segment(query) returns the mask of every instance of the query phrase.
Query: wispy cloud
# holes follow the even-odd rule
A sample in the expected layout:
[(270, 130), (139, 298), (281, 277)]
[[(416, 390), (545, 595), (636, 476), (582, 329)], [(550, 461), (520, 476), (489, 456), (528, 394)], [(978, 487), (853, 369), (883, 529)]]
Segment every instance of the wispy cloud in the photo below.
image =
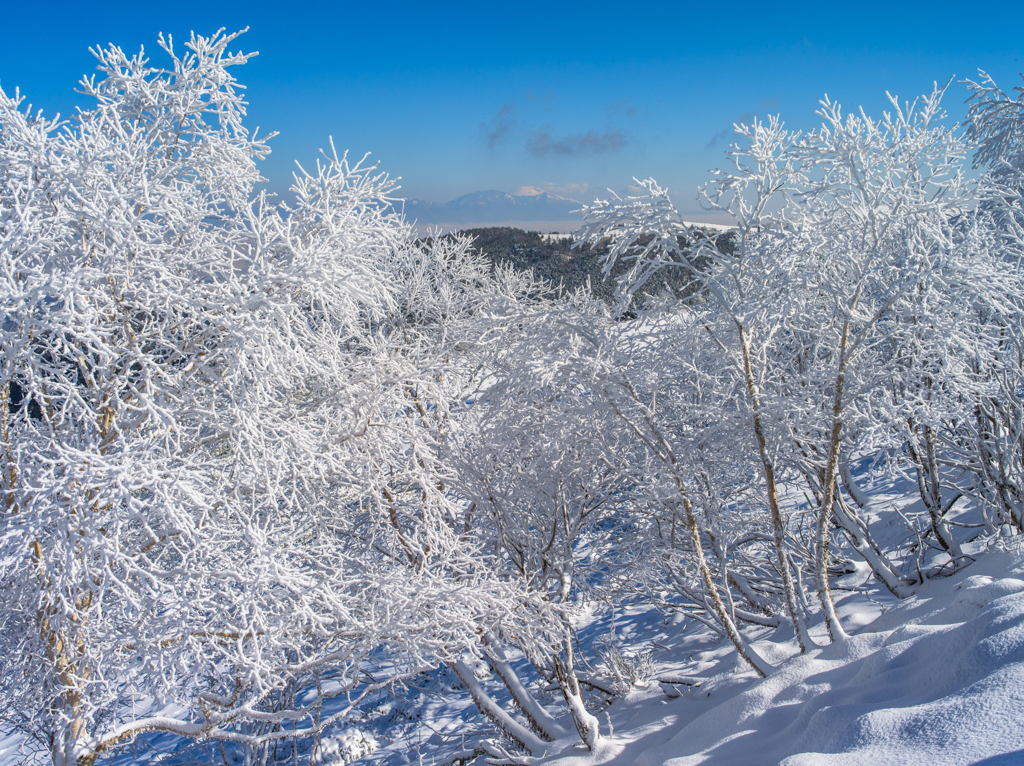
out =
[(619, 130), (601, 132), (589, 131), (585, 134), (569, 135), (554, 139), (548, 131), (543, 130), (538, 132), (526, 142), (528, 151), (536, 157), (542, 157), (553, 154), (566, 156), (584, 154), (595, 154), (618, 151), (625, 147), (626, 143), (625, 135)]
[(549, 192), (561, 196), (573, 197), (574, 196), (579, 197), (588, 194), (591, 190), (590, 184), (586, 183), (577, 183), (557, 184), (546, 182), (543, 186)]
[(528, 92), (524, 95), (529, 101), (540, 104), (545, 107), (549, 108), (558, 102), (558, 96), (549, 88), (547, 92), (539, 94)]
[(514, 107), (514, 102), (506, 102), (498, 111), (489, 123), (481, 123), (481, 129), (487, 139), (489, 147), (493, 149), (506, 138), (515, 126)]
[(630, 100), (618, 100), (608, 105), (608, 112), (613, 115), (623, 116), (630, 119), (635, 118), (639, 112), (637, 108)]
[(758, 107), (747, 112), (736, 119), (733, 124), (719, 132), (710, 140), (706, 146), (707, 150), (713, 148), (720, 142), (728, 139), (734, 132), (734, 125), (739, 124), (748, 124), (753, 121), (754, 117), (765, 110), (778, 108), (778, 99), (762, 99)]

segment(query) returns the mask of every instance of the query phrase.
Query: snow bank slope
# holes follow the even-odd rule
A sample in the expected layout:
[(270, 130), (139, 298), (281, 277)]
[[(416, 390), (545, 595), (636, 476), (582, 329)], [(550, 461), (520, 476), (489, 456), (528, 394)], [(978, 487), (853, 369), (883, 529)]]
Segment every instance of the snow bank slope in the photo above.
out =
[[(950, 579), (929, 585), (917, 596), (894, 607), (857, 633), (846, 645), (821, 648), (783, 663), (775, 674), (762, 682), (718, 677), (710, 697), (698, 700), (701, 690), (662, 705), (662, 743), (639, 752), (637, 746), (651, 731), (650, 721), (644, 731), (619, 730), (592, 762), (635, 763), (639, 766), (688, 766), (692, 764), (785, 764), (789, 766), (864, 764), (984, 764), (994, 766), (1024, 763), (1024, 564), (1020, 556), (995, 551)], [(661, 702), (655, 697), (643, 701), (647, 711)]]

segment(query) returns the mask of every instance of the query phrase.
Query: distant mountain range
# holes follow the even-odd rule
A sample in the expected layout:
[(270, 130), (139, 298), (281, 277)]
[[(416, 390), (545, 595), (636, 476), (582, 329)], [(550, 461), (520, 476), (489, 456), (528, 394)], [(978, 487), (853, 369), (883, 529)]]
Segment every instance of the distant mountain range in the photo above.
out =
[(414, 199), (405, 199), (404, 210), (406, 219), (421, 224), (439, 224), (488, 223), (519, 221), (559, 221), (582, 220), (578, 210), (583, 206), (582, 202), (543, 192), (517, 195), (495, 190), (469, 193), (447, 203), (437, 203)]

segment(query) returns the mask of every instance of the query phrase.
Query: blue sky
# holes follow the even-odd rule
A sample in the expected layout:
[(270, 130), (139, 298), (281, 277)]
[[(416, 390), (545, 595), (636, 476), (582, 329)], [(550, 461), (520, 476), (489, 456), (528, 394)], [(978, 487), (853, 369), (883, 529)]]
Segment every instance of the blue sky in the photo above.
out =
[[(183, 43), (191, 29), (200, 34), (251, 27), (235, 45), (261, 54), (235, 73), (248, 88), (250, 127), (280, 131), (262, 171), (276, 192), (287, 189), (295, 160), (311, 164), (328, 137), (357, 156), (369, 151), (387, 172), (401, 178), (404, 195), (443, 202), (471, 191), (535, 186), (589, 202), (609, 188), (624, 190), (634, 176), (653, 176), (675, 193), (682, 209), (695, 209), (696, 189), (723, 160), (733, 122), (778, 112), (789, 127), (815, 127), (817, 102), (825, 92), (845, 105), (878, 114), (886, 107), (885, 90), (907, 99), (931, 89), (933, 80), (972, 77), (981, 66), (1006, 90), (1020, 84), (1024, 63), (1024, 2), (944, 3), (627, 3), (481, 2), (475, 3), (283, 2), (69, 3), (8, 1), (0, 14), (0, 87), (12, 94), (16, 85), (38, 108), (65, 113), (86, 102), (73, 92), (79, 77), (94, 69), (88, 46), (112, 42), (132, 53), (144, 44), (155, 65), (163, 60), (155, 39), (161, 30)], [(953, 84), (945, 104), (952, 118), (963, 116), (964, 86)]]

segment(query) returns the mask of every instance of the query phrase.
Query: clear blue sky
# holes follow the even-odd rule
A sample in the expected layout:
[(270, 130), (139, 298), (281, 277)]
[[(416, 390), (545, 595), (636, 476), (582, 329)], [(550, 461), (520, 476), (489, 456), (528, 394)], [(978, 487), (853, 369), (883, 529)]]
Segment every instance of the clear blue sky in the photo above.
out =
[[(328, 136), (355, 155), (370, 151), (385, 171), (400, 177), (404, 195), (443, 202), (471, 191), (537, 186), (589, 201), (609, 187), (621, 191), (636, 177), (653, 176), (677, 194), (681, 208), (694, 208), (695, 189), (722, 160), (732, 122), (773, 112), (794, 128), (815, 127), (817, 102), (825, 92), (847, 106), (882, 112), (886, 89), (906, 99), (931, 89), (932, 81), (973, 76), (981, 66), (1006, 90), (1022, 83), (1017, 73), (1024, 70), (1024, 2), (947, 3), (631, 3), (479, 2), (475, 3), (281, 2), (70, 3), (5, 0), (0, 15), (0, 87), (12, 94), (16, 85), (38, 108), (65, 113), (86, 102), (73, 92), (79, 77), (95, 66), (87, 47), (112, 42), (133, 53), (143, 44), (156, 64), (164, 59), (156, 44), (157, 32), (172, 33), (180, 45), (190, 33), (251, 27), (235, 46), (261, 54), (235, 73), (248, 88), (250, 127), (280, 131), (262, 171), (276, 191), (287, 189), (294, 160), (311, 163)], [(953, 85), (945, 105), (954, 119), (963, 115), (964, 86)]]

